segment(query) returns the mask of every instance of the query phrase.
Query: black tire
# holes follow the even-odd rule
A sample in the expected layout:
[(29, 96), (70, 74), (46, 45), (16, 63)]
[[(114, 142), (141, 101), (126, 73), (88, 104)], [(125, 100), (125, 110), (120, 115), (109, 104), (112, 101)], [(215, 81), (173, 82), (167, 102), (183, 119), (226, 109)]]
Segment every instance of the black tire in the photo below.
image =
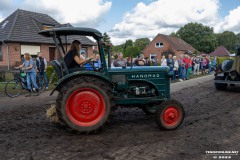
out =
[(156, 112), (158, 105), (156, 104), (150, 104), (143, 106), (142, 109), (145, 113), (145, 114), (150, 115), (154, 115)]
[(8, 81), (6, 85), (5, 86), (5, 94), (8, 96), (12, 98), (16, 97), (20, 95), (22, 91), (22, 87), (21, 82), (17, 81), (19, 80), (14, 79), (9, 81)]
[(156, 122), (160, 129), (165, 130), (174, 130), (178, 128), (182, 123), (185, 116), (185, 112), (183, 108), (182, 104), (175, 100), (168, 100), (163, 102), (159, 105), (159, 106), (157, 110), (155, 115), (156, 117)]
[(71, 131), (76, 131), (79, 133), (85, 133), (87, 134), (92, 133), (96, 133), (101, 130), (107, 121), (108, 121), (111, 109), (114, 105), (112, 90), (110, 86), (105, 82), (97, 78), (86, 76), (82, 76), (68, 82), (59, 92), (56, 105), (57, 115), (60, 121), (60, 124), (68, 130)]

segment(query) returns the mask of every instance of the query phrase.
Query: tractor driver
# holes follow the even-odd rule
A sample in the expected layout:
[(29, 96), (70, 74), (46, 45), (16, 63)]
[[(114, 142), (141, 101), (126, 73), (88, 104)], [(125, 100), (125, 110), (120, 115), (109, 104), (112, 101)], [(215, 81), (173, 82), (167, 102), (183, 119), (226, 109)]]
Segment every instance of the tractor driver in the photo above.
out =
[(95, 58), (93, 57), (89, 57), (85, 59), (83, 59), (80, 55), (79, 57), (79, 53), (81, 49), (81, 45), (80, 41), (76, 40), (74, 40), (71, 45), (69, 50), (64, 57), (64, 60), (67, 67), (70, 73), (77, 71), (83, 70), (81, 69), (83, 68), (79, 67), (91, 59)]

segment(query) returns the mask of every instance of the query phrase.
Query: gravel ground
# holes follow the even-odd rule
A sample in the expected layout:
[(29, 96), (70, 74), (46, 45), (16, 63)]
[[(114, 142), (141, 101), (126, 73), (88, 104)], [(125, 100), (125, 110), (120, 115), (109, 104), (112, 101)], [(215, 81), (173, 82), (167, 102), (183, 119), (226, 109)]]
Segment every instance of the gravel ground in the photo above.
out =
[[(240, 151), (240, 105), (239, 101), (240, 93), (240, 87), (231, 87), (226, 91), (216, 91), (212, 80), (213, 76), (208, 76), (177, 83), (171, 84), (172, 98), (178, 100), (183, 104), (186, 114), (183, 124), (176, 131), (163, 131), (159, 130), (155, 122), (154, 116), (145, 115), (143, 111), (137, 108), (120, 108), (115, 111), (110, 124), (101, 132), (95, 135), (77, 135), (55, 126), (49, 122), (45, 115), (46, 111), (50, 104), (55, 103), (56, 94), (49, 98), (49, 91), (44, 93), (37, 97), (26, 98), (22, 96), (13, 99), (6, 97), (0, 99), (1, 104), (0, 117), (0, 160), (11, 159), (32, 159), (36, 160), (49, 159), (91, 159), (95, 160), (106, 159), (122, 159), (137, 160), (142, 159), (147, 160), (156, 159), (170, 160), (174, 159), (178, 160), (193, 159), (215, 159), (210, 155), (206, 155), (206, 151)], [(239, 155), (233, 156), (232, 154), (231, 159), (240, 159)]]

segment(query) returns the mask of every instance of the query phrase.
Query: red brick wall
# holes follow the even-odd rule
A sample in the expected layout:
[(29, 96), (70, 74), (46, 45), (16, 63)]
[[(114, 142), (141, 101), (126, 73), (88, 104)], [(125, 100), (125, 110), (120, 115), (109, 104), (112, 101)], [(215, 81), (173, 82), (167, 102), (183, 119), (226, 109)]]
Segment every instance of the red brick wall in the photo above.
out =
[[(8, 67), (8, 62), (10, 67), (10, 68), (14, 68), (13, 67), (18, 65), (21, 64), (21, 59), (20, 52), (21, 48), (19, 43), (9, 43), (6, 45), (2, 45), (3, 59), (4, 60), (0, 62), (0, 68), (3, 69), (7, 69)], [(8, 57), (9, 55), (9, 59)]]
[[(21, 47), (20, 43), (9, 43), (6, 45), (2, 45), (3, 59), (3, 61), (0, 61), (0, 69), (7, 69), (8, 67), (8, 56), (7, 51), (8, 49), (9, 57), (9, 61), (10, 69), (12, 69), (16, 66), (20, 65), (21, 63)], [(40, 50), (44, 58), (49, 62), (49, 47), (54, 47), (53, 45), (45, 44), (37, 44), (40, 45)], [(92, 46), (83, 46), (83, 47), (87, 48), (87, 52), (88, 56), (92, 55), (93, 53), (93, 51)], [(70, 47), (70, 45), (68, 45), (68, 50)], [(57, 54), (55, 54), (55, 55), (57, 59)]]
[(87, 56), (89, 57), (93, 55), (95, 56), (94, 52), (93, 54), (93, 50), (92, 46), (88, 46), (87, 49)]
[[(41, 52), (42, 54), (46, 59), (48, 62), (50, 58), (49, 55), (49, 47), (55, 47), (52, 45), (53, 46), (49, 45), (43, 44), (41, 46)], [(92, 46), (82, 46), (83, 48), (87, 48), (87, 54), (88, 56), (93, 54), (93, 51)], [(55, 51), (55, 57), (57, 60), (58, 56), (57, 51)], [(67, 46), (67, 52), (70, 48), (70, 45)], [(64, 44), (64, 49), (66, 49), (66, 47)]]
[(43, 57), (48, 61), (49, 61), (49, 45), (47, 44), (41, 44), (40, 47), (40, 52), (41, 52)]
[[(180, 59), (180, 54), (183, 53), (183, 52), (175, 50), (168, 42), (159, 35), (154, 39), (152, 40), (148, 46), (144, 49), (143, 53), (145, 57), (150, 57), (150, 54), (156, 54), (156, 55), (159, 61), (161, 59), (162, 55), (162, 54), (164, 51), (168, 51), (170, 49), (174, 52), (178, 59), (179, 57)], [(163, 47), (161, 48), (156, 48), (155, 46), (156, 42), (157, 44), (158, 42), (163, 43)]]

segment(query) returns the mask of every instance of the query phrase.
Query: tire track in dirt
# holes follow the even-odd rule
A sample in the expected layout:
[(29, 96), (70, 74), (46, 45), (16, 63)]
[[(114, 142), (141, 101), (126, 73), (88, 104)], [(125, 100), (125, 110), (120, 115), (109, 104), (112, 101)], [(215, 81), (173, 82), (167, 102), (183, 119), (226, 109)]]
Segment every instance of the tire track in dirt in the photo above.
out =
[(186, 116), (182, 125), (176, 131), (163, 131), (159, 130), (155, 122), (154, 116), (145, 115), (142, 110), (135, 108), (118, 108), (113, 114), (112, 122), (101, 132), (95, 135), (78, 135), (68, 132), (63, 129), (54, 126), (45, 118), (45, 112), (47, 107), (46, 102), (40, 102), (36, 105), (13, 106), (10, 108), (0, 110), (0, 159), (40, 159), (100, 159), (143, 159), (147, 160), (156, 159), (213, 159), (206, 155), (204, 151), (211, 150), (240, 150), (240, 105), (239, 101), (240, 93), (240, 87), (230, 88), (226, 91), (216, 91), (212, 82), (210, 81), (193, 87), (189, 87), (172, 94), (172, 98), (180, 101), (183, 105), (186, 112)]

